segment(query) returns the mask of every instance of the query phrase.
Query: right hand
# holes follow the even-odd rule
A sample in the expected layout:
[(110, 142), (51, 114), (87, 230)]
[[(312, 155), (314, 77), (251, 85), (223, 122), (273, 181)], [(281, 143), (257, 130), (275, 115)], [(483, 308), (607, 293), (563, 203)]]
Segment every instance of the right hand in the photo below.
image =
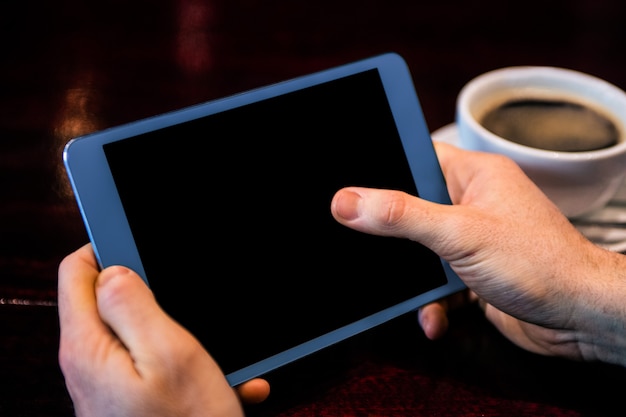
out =
[[(331, 204), (331, 211), (336, 220), (350, 228), (372, 234), (412, 239), (430, 248), (449, 263), (458, 275), (481, 301), (488, 319), (510, 340), (529, 351), (581, 360), (599, 360), (626, 365), (626, 265), (626, 257), (600, 248), (581, 235), (558, 209), (528, 178), (512, 160), (499, 155), (468, 151), (440, 142), (436, 147), (453, 205), (437, 204), (397, 191), (350, 187), (338, 191)], [(425, 306), (420, 314), (421, 324), (431, 339), (440, 336), (447, 326), (445, 302)]]

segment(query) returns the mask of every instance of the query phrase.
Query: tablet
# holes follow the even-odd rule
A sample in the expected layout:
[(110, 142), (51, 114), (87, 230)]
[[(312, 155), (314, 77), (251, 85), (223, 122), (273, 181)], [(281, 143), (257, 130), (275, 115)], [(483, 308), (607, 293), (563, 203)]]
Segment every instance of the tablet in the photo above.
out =
[(280, 367), (464, 288), (462, 282), (438, 256), (420, 244), (408, 240), (364, 234), (339, 225), (330, 214), (330, 202), (336, 190), (349, 185), (401, 190), (432, 201), (451, 204), (407, 64), (398, 54), (388, 53), (73, 139), (64, 148), (64, 163), (100, 267), (123, 264), (141, 275), (165, 311), (194, 334), (216, 360), (233, 386)]

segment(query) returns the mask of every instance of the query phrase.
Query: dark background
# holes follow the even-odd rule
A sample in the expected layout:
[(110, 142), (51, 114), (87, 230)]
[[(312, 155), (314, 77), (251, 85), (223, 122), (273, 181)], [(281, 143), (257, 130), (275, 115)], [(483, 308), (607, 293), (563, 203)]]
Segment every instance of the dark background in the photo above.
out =
[[(222, 0), (84, 2), (68, 0), (49, 1), (8, 0), (0, 8), (0, 416), (70, 416), (72, 410), (56, 360), (58, 329), (56, 310), (56, 269), (63, 256), (88, 241), (62, 168), (61, 148), (72, 137), (388, 51), (399, 52), (408, 62), (429, 128), (434, 130), (453, 121), (456, 94), (468, 80), (488, 70), (511, 65), (555, 65), (585, 71), (626, 89), (626, 3), (620, 0), (440, 1), (322, 0), (315, 2)], [(454, 313), (451, 333), (436, 343), (425, 341), (411, 315), (271, 375), (273, 390), (270, 402), (247, 410), (256, 415), (490, 415), (621, 415), (625, 371), (613, 367), (568, 362), (526, 354), (502, 339), (473, 308)]]

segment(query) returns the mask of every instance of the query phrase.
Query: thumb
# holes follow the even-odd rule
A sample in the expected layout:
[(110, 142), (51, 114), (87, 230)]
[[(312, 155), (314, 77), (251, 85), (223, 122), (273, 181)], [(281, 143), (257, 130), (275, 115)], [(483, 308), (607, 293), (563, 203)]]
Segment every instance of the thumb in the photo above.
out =
[(391, 236), (410, 239), (421, 243), (442, 256), (447, 252), (453, 253), (447, 246), (447, 242), (451, 241), (449, 233), (455, 233), (454, 218), (451, 214), (452, 206), (442, 205), (424, 200), (400, 191), (353, 187), (348, 187), (337, 191), (331, 203), (331, 213), (339, 223), (356, 230), (371, 234), (383, 236)]
[(96, 294), (99, 313), (103, 320), (113, 331), (129, 351), (133, 352), (133, 356), (138, 355), (149, 346), (160, 346), (168, 336), (163, 332), (182, 331), (158, 305), (152, 292), (139, 275), (130, 269), (122, 266), (111, 266), (101, 272), (96, 283)]

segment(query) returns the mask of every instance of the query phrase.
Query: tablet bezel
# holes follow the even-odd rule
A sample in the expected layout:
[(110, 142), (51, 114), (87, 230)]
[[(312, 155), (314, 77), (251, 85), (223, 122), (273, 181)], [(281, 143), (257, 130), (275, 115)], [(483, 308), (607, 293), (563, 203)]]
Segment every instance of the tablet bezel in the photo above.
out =
[[(268, 86), (105, 130), (73, 139), (66, 145), (63, 156), (66, 169), (82, 216), (98, 262), (102, 268), (112, 265), (124, 265), (136, 271), (148, 283), (144, 269), (103, 149), (104, 144), (132, 137), (285, 94), (372, 69), (378, 70), (396, 126), (412, 172), (414, 181), (421, 198), (439, 203), (450, 204), (450, 200), (408, 68), (404, 60), (396, 53), (387, 53)], [(464, 285), (445, 261), (441, 261), (448, 281), (446, 285), (416, 296), (379, 312), (293, 347), (227, 375), (230, 385), (237, 385), (249, 379), (259, 376), (288, 363), (408, 312), (413, 311), (427, 303), (463, 289)]]

